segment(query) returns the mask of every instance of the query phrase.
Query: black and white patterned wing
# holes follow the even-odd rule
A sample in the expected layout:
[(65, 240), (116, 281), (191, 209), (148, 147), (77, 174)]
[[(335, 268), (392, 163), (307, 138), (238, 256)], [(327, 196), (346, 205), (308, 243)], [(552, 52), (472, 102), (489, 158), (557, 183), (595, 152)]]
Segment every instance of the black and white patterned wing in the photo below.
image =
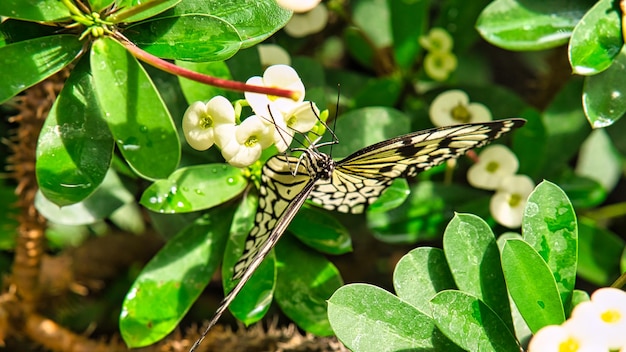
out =
[(456, 158), (470, 150), (484, 145), (510, 131), (523, 125), (526, 121), (522, 119), (508, 119), (482, 123), (456, 125), (415, 132), (380, 142), (359, 150), (337, 163), (331, 179), (326, 181), (321, 180), (316, 183), (310, 197), (312, 201), (327, 209), (347, 213), (362, 213), (368, 205), (375, 201), (395, 178), (413, 176), (420, 172), (442, 163), (447, 160)]
[[(240, 280), (231, 291), (226, 295), (199, 339), (195, 342), (189, 351), (194, 351), (201, 343), (208, 332), (216, 323), (277, 242), (308, 197), (317, 179), (311, 177), (305, 160), (301, 163), (295, 158), (282, 155), (278, 155), (269, 159), (264, 166), (261, 175), (262, 179), (259, 191), (259, 203), (255, 217), (255, 223), (246, 240), (244, 251), (234, 268), (233, 280)], [(293, 174), (292, 169), (298, 166), (297, 173)]]

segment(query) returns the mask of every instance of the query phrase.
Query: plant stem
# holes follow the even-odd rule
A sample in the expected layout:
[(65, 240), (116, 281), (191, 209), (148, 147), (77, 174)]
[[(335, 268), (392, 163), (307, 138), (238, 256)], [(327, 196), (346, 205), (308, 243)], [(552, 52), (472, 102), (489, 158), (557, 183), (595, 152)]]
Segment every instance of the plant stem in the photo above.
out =
[(237, 91), (257, 93), (283, 97), (292, 99), (296, 101), (299, 99), (299, 93), (295, 91), (284, 89), (246, 84), (241, 82), (223, 79), (218, 78), (198, 73), (178, 66), (150, 54), (139, 48), (119, 33), (116, 33), (115, 36), (130, 53), (138, 59), (157, 68), (169, 73), (187, 78), (205, 84), (218, 87), (225, 89)]
[(626, 202), (620, 202), (622, 203), (617, 203), (609, 205), (590, 211), (584, 213), (585, 216), (593, 219), (597, 221), (603, 220), (620, 217), (626, 215)]
[(130, 17), (142, 12), (159, 5), (163, 3), (168, 0), (155, 0), (147, 2), (141, 4), (124, 9), (107, 17), (106, 20), (113, 23), (117, 23), (121, 22)]

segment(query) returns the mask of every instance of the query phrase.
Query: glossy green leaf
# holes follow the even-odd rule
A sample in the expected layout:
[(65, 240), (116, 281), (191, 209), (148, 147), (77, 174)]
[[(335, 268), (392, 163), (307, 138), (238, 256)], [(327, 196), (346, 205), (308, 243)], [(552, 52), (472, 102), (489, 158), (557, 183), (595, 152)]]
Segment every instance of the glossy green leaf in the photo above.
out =
[(546, 133), (545, 161), (542, 165), (542, 175), (548, 175), (560, 171), (560, 168), (567, 164), (578, 152), (580, 146), (589, 134), (591, 129), (582, 109), (579, 104), (572, 104), (573, 101), (580, 101), (583, 80), (579, 78), (571, 78), (567, 84), (561, 89), (544, 112), (543, 116), (543, 120)]
[(42, 193), (38, 193), (35, 199), (35, 206), (42, 215), (53, 222), (66, 225), (75, 225), (92, 224), (107, 217), (126, 203), (134, 201), (134, 197), (124, 186), (118, 176), (114, 171), (110, 170), (106, 175), (103, 181), (95, 191), (95, 192), (83, 201), (68, 206), (60, 207), (45, 198)]
[(379, 49), (391, 46), (393, 41), (391, 31), (392, 30), (390, 13), (387, 0), (361, 0), (354, 3), (352, 8), (353, 20), (357, 28), (364, 33), (374, 48)]
[[(117, 0), (118, 8), (122, 9), (108, 18), (105, 19), (117, 23), (121, 17), (122, 18), (121, 22), (126, 22), (127, 23), (140, 21), (152, 17), (165, 11), (175, 6), (183, 0), (165, 0), (154, 6), (148, 4), (149, 2), (138, 0)], [(124, 14), (128, 11), (135, 12), (139, 9), (144, 9), (127, 18)]]
[(411, 1), (406, 1), (388, 0), (387, 3), (389, 9), (391, 29), (393, 38), (393, 47), (395, 60), (399, 67), (405, 69), (409, 69), (414, 64), (421, 49), (418, 41), (419, 37), (424, 34), (427, 23), (427, 17), (429, 13), (429, 9), (430, 1), (425, 0)]
[(535, 2), (524, 0), (496, 0), (486, 7), (477, 20), (476, 27), (485, 40), (497, 46), (511, 50), (541, 50), (556, 47), (567, 42), (574, 28), (591, 5), (591, 1), (571, 1), (563, 0), (543, 2)]
[(89, 0), (88, 2), (92, 11), (99, 12), (113, 4), (116, 0)]
[[(248, 325), (260, 320), (267, 312), (271, 304), (276, 280), (276, 259), (272, 250), (259, 266), (229, 307), (232, 314), (239, 320)], [(231, 291), (238, 282), (232, 280), (234, 268), (245, 248), (247, 237), (253, 225), (257, 207), (258, 199), (255, 194), (249, 193), (241, 202), (235, 214), (230, 231), (230, 237), (225, 249), (222, 267), (222, 281), (225, 294)]]
[(495, 238), (491, 229), (481, 218), (470, 214), (456, 214), (447, 227), (443, 237), (444, 253), (456, 284), (459, 289), (479, 299), (498, 315), (512, 332), (513, 327), (510, 308), (505, 281), (500, 264), (500, 254)]
[(580, 176), (574, 173), (572, 170), (564, 169), (562, 173), (553, 179), (566, 194), (575, 208), (588, 208), (597, 206), (606, 200), (608, 194), (602, 185), (594, 180), (584, 176)]
[(300, 209), (295, 217), (289, 225), (288, 229), (301, 241), (311, 247), (324, 253), (337, 255), (347, 253), (352, 251), (352, 244), (349, 231), (329, 212), (312, 207), (305, 206)]
[(328, 301), (328, 318), (336, 335), (346, 347), (354, 351), (364, 352), (373, 351), (371, 352), (430, 349), (435, 350), (443, 344), (448, 343), (444, 337), (433, 333), (435, 329), (434, 322), (426, 315), (407, 303), (390, 293), (378, 287), (366, 284), (351, 284), (343, 286), (336, 291)]
[(459, 346), (468, 351), (513, 351), (520, 350), (520, 346), (509, 328), (492, 309), (479, 299), (467, 293), (454, 290), (448, 290), (438, 293), (431, 301), (431, 306), (433, 317), (438, 327), (445, 335)]
[(549, 267), (537, 252), (527, 243), (519, 239), (511, 239), (506, 241), (502, 251), (502, 267), (510, 294), (518, 309), (531, 331), (535, 333), (544, 326), (551, 325), (559, 325), (565, 321), (565, 314), (555, 279)]
[(55, 35), (17, 42), (0, 48), (0, 75), (3, 79), (0, 83), (0, 104), (4, 102), (18, 93), (54, 74), (73, 61), (79, 54), (83, 45), (75, 35)]
[(590, 301), (590, 297), (588, 293), (585, 291), (577, 289), (573, 291), (573, 294), (572, 303), (574, 307), (579, 304), (583, 302)]
[(604, 129), (595, 129), (589, 136), (580, 148), (580, 152), (576, 166), (576, 174), (590, 178), (601, 184), (606, 191), (610, 192), (614, 189), (621, 177), (623, 166), (623, 162), (621, 157), (614, 147), (610, 138)]
[(239, 50), (241, 39), (235, 28), (220, 18), (209, 15), (190, 15), (171, 17), (161, 17), (145, 21), (128, 27), (125, 32), (129, 39), (143, 49), (152, 54), (161, 58), (191, 61), (217, 61), (224, 60), (232, 56)]
[(111, 162), (114, 145), (113, 138), (99, 108), (93, 87), (93, 78), (90, 72), (88, 58), (83, 58), (73, 70), (64, 87), (51, 109), (40, 133), (37, 146), (36, 173), (40, 189), (47, 199), (60, 206), (73, 204), (83, 200), (93, 193), (102, 182)]
[(407, 180), (404, 178), (399, 178), (394, 180), (391, 184), (382, 194), (378, 199), (367, 208), (367, 212), (386, 212), (396, 208), (406, 201), (410, 194), (410, 189)]
[(211, 15), (222, 19), (236, 29), (242, 39), (241, 44), (241, 48), (248, 48), (264, 40), (284, 26), (291, 19), (292, 12), (281, 7), (277, 4), (275, 0), (258, 0), (251, 2), (247, 0), (233, 0), (229, 1), (213, 0), (185, 0), (169, 11), (163, 14), (165, 16), (191, 14), (200, 14)]
[(575, 285), (578, 250), (577, 220), (572, 205), (564, 192), (556, 185), (548, 181), (544, 181), (537, 186), (528, 199), (522, 222), (522, 232), (525, 241), (533, 247), (546, 262), (556, 280), (563, 306), (569, 309), (572, 291)]
[(333, 334), (327, 315), (327, 305), (326, 300), (344, 283), (337, 268), (321, 254), (312, 251), (303, 246), (290, 236), (283, 236), (276, 246), (275, 250), (277, 262), (277, 280), (275, 292), (275, 298), (282, 311), (301, 328), (318, 336), (329, 336)]
[(614, 233), (606, 229), (602, 228), (595, 223), (588, 219), (582, 218), (579, 223), (579, 259), (577, 272), (580, 277), (598, 286), (608, 286), (620, 276), (620, 257), (625, 248), (626, 242)]
[(57, 28), (52, 26), (46, 26), (38, 23), (12, 19), (8, 19), (0, 23), (0, 47), (13, 43), (45, 36), (53, 35), (57, 33)]
[(386, 212), (367, 212), (368, 227), (374, 231), (374, 235), (382, 241), (394, 243), (413, 243), (420, 239), (440, 238), (443, 234), (445, 226), (462, 204), (484, 197), (484, 192), (475, 189), (454, 184), (446, 185), (425, 180), (421, 180), (411, 187), (411, 192), (407, 200), (401, 206)]
[(621, 29), (621, 14), (618, 3), (612, 0), (600, 0), (588, 11), (574, 29), (569, 45), (569, 60), (575, 74), (586, 75), (594, 75), (608, 68), (611, 64), (616, 55), (620, 52), (623, 45), (623, 41)]
[[(235, 93), (216, 87), (210, 86), (178, 76), (181, 88), (188, 104), (198, 101), (207, 101), (218, 95), (226, 96), (228, 98), (234, 100), (241, 97)], [(225, 62), (221, 61), (213, 62), (203, 62), (199, 63), (186, 61), (177, 61), (176, 65), (196, 72), (223, 79), (232, 79), (229, 69)]]
[(457, 288), (456, 286), (445, 257), (444, 253), (441, 249), (428, 247), (419, 247), (404, 255), (397, 264), (393, 274), (393, 283), (395, 291), (399, 298), (415, 307), (422, 312), (430, 315), (430, 300), (439, 292), (444, 290)]
[(397, 136), (410, 132), (410, 122), (408, 116), (394, 108), (374, 107), (360, 109), (354, 110), (342, 115), (338, 119), (335, 132), (341, 143), (333, 146), (333, 157), (338, 158), (347, 156), (364, 147)]
[(63, 19), (68, 18), (70, 15), (68, 8), (64, 6), (62, 2), (57, 0), (2, 0), (0, 3), (0, 16), (30, 21), (45, 22), (52, 22)]
[(178, 169), (166, 179), (156, 181), (143, 192), (140, 203), (148, 209), (159, 212), (175, 213), (196, 211), (209, 208), (223, 203), (239, 195), (247, 185), (247, 181), (242, 173), (241, 169), (233, 167), (227, 164), (207, 164), (187, 167)]
[(177, 166), (180, 156), (180, 144), (176, 130), (168, 111), (150, 79), (134, 57), (119, 43), (109, 38), (102, 38), (93, 43), (91, 54), (91, 65), (99, 104), (106, 117), (109, 127), (122, 154), (131, 167), (142, 177), (149, 179), (165, 178), (171, 174)]
[(120, 318), (120, 332), (128, 347), (140, 347), (149, 345), (163, 338), (174, 329), (204, 289), (218, 266), (224, 248), (233, 211), (232, 206), (215, 209), (195, 221), (166, 244), (143, 269), (130, 289), (123, 303)]
[(622, 98), (626, 93), (626, 82), (620, 78), (626, 74), (626, 49), (622, 49), (615, 58), (612, 64), (609, 68), (598, 74), (585, 78), (585, 83), (583, 89), (583, 107), (588, 120), (592, 127), (597, 128), (607, 127), (626, 114), (626, 101)]

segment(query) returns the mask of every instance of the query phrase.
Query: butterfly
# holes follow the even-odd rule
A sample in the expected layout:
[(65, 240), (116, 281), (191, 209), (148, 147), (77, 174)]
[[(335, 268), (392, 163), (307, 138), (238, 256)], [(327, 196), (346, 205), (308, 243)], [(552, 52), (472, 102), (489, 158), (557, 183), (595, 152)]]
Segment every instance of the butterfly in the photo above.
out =
[(271, 157), (262, 168), (259, 201), (254, 221), (254, 226), (247, 237), (243, 253), (235, 265), (232, 280), (240, 280), (223, 300), (204, 332), (192, 347), (191, 352), (199, 345), (209, 330), (214, 325), (277, 242), (301, 207), (307, 199), (329, 210), (356, 214), (361, 213), (382, 194), (396, 178), (415, 176), (420, 172), (462, 155), (471, 149), (480, 147), (525, 124), (524, 119), (507, 119), (489, 122), (454, 125), (415, 132), (383, 141), (361, 149), (339, 161), (335, 161), (328, 155), (319, 151), (316, 142), (305, 149), (298, 149), (304, 153), (299, 157), (289, 156), (281, 154)]

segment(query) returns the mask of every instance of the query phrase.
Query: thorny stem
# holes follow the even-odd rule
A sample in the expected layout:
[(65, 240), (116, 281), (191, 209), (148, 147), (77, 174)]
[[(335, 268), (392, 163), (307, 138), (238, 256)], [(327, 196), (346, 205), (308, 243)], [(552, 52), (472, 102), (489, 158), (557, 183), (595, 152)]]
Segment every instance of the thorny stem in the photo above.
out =
[(172, 74), (180, 76), (205, 84), (230, 90), (257, 93), (283, 97), (292, 99), (296, 102), (299, 98), (299, 93), (295, 91), (284, 89), (260, 86), (246, 84), (241, 82), (222, 79), (198, 73), (178, 66), (159, 58), (144, 51), (139, 48), (119, 33), (115, 33), (115, 37), (121, 42), (130, 53), (138, 59), (159, 69)]

